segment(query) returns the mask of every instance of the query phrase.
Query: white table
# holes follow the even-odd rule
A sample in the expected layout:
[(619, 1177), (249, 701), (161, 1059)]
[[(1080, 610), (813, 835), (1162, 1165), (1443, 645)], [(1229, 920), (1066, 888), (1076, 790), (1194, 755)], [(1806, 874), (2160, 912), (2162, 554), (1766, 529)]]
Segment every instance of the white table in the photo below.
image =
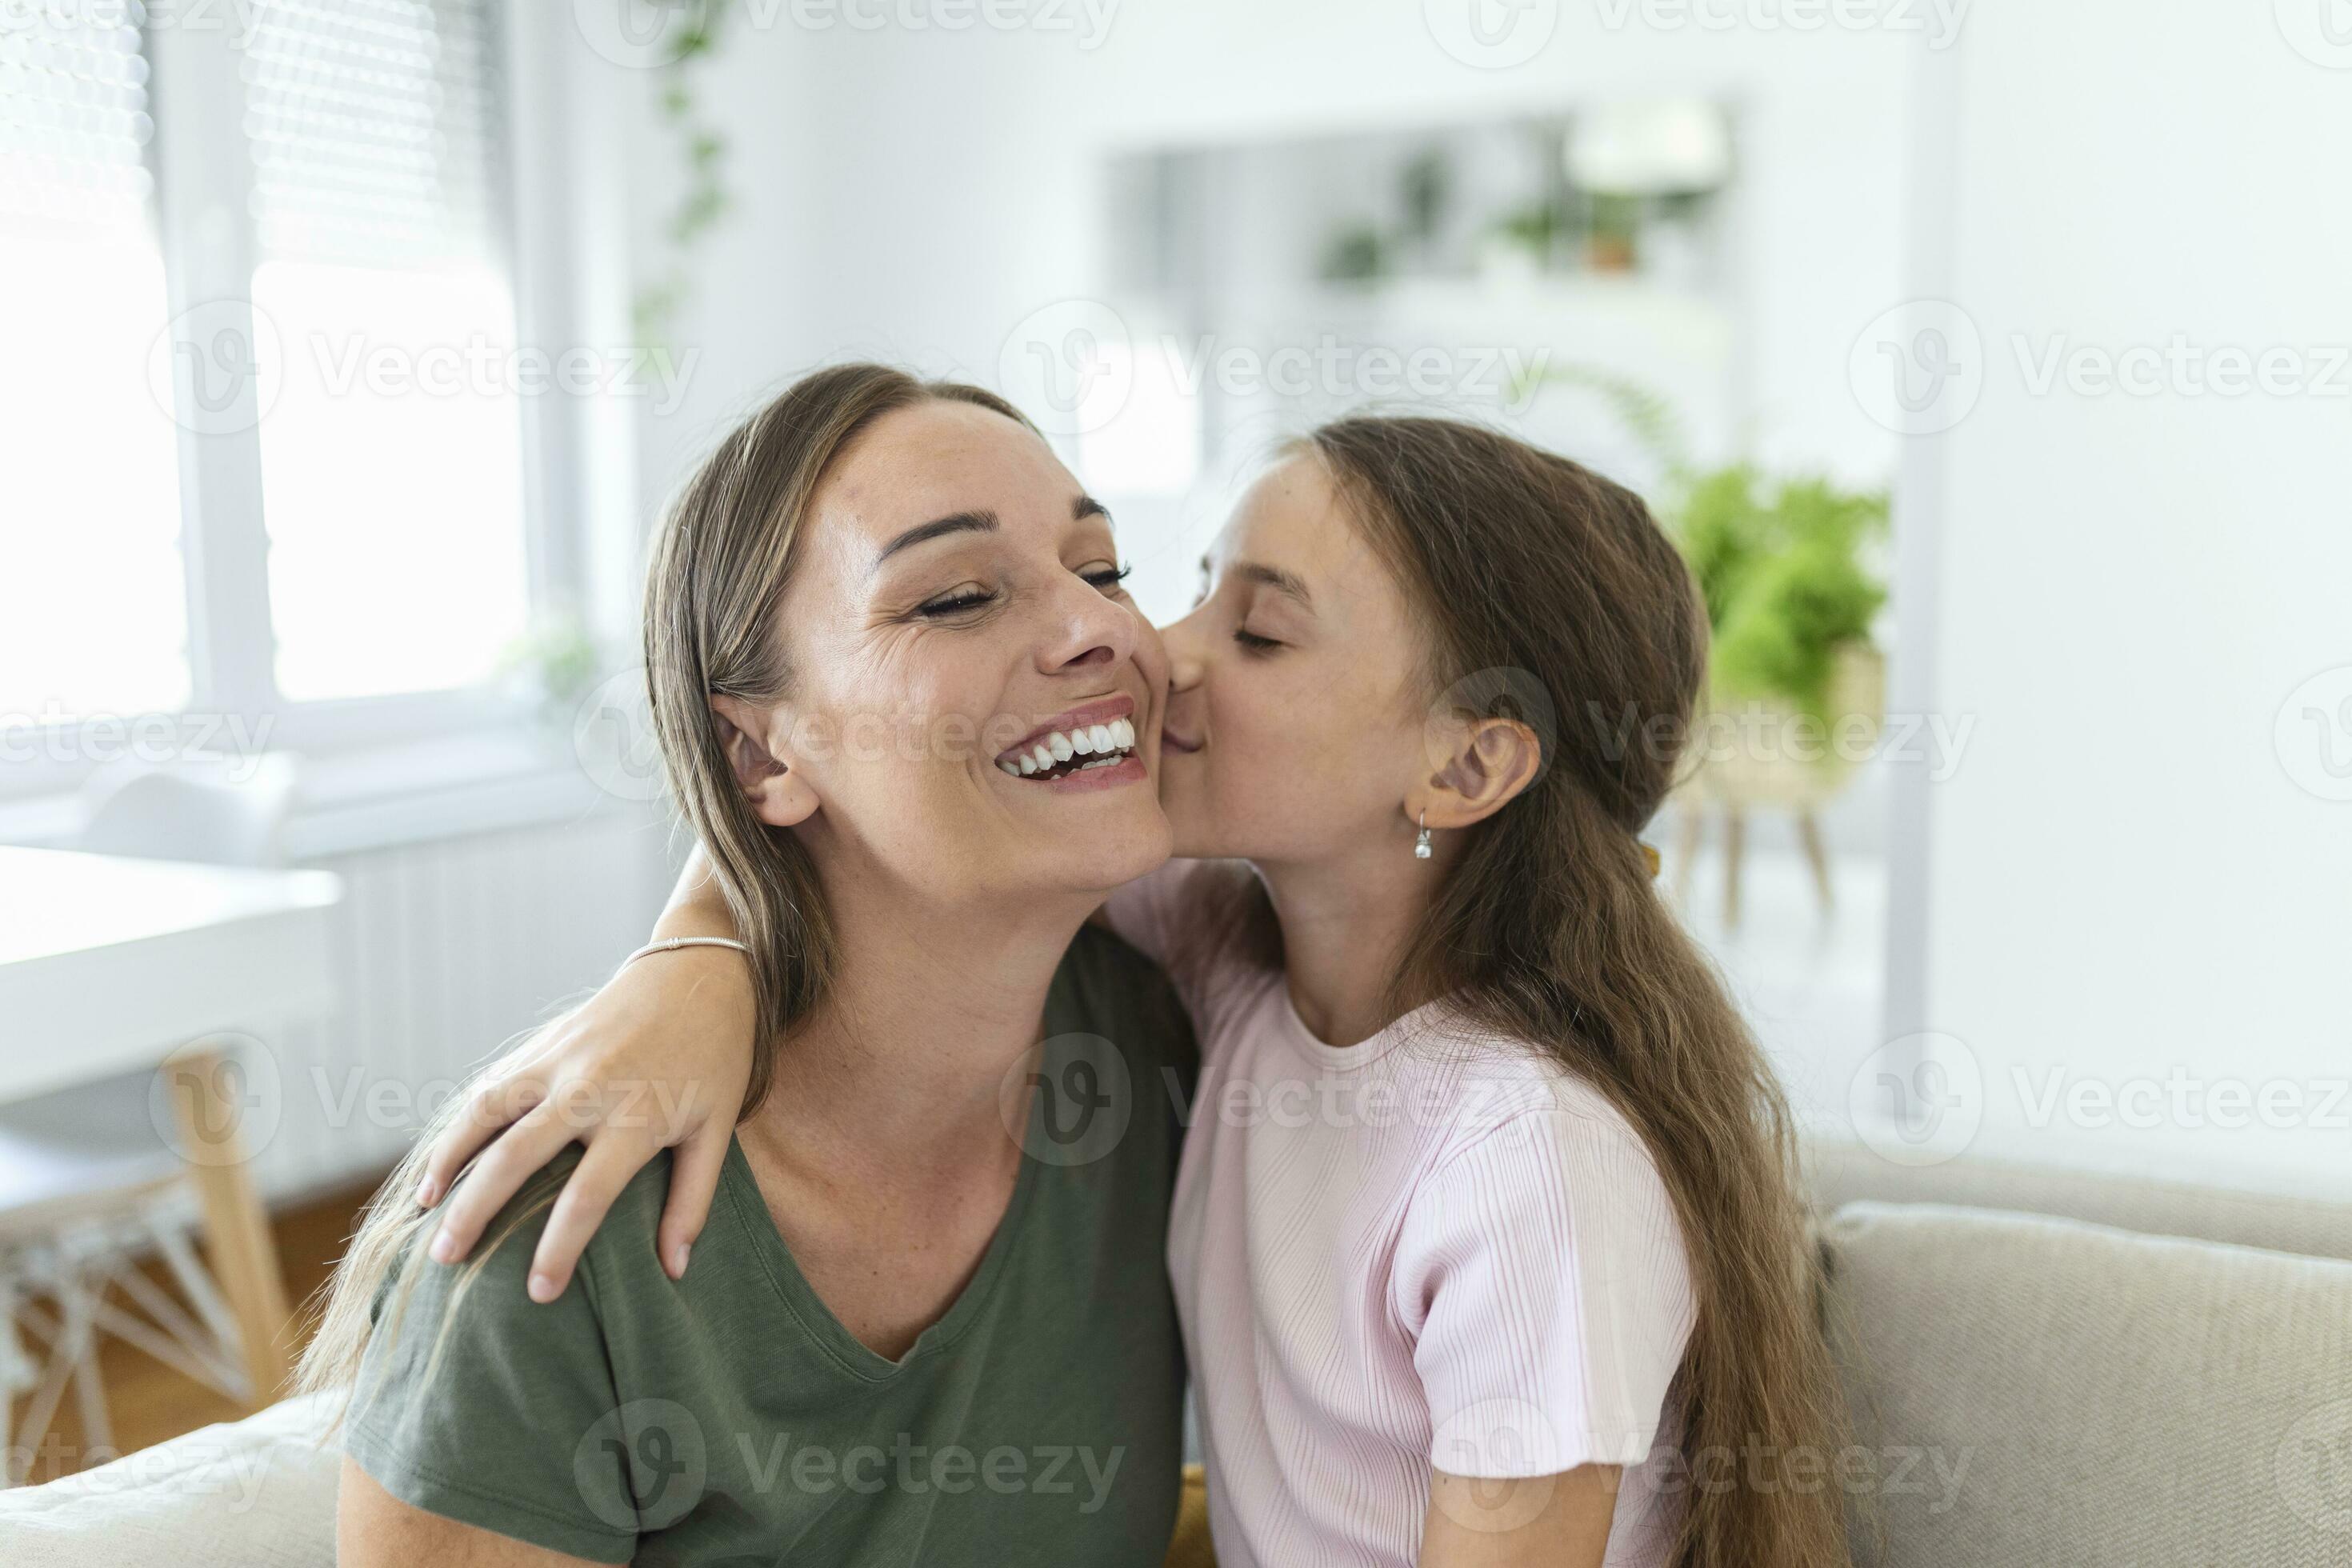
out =
[(327, 917), (341, 896), (341, 879), (329, 872), (247, 869), (0, 846), (0, 1103), (143, 1069), (167, 1069), (183, 1152), (202, 1200), (214, 1267), (240, 1331), (257, 1404), (272, 1399), (287, 1371), (289, 1313), (276, 1252), (238, 1129), (242, 1108), (225, 1090), (223, 1064), (207, 1037), (331, 1010), (334, 1004)]

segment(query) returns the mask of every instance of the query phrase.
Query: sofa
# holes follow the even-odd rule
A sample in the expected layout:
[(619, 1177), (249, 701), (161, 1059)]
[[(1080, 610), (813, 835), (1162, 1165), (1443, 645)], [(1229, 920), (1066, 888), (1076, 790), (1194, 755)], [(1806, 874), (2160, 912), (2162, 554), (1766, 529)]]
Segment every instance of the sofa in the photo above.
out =
[[(1828, 1456), (1819, 1481), (1846, 1493), (1857, 1562), (1886, 1568), (2346, 1568), (2352, 1563), (2352, 1200), (2269, 1196), (1969, 1159), (1932, 1166), (1899, 1167), (1856, 1145), (1823, 1141), (1807, 1158), (1831, 1290), (1828, 1315), (1854, 1425), (1853, 1464)], [(316, 1443), (320, 1406), (298, 1398), (43, 1487), (0, 1493), (0, 1562), (16, 1568), (320, 1568), (331, 1563), (337, 1453)], [(1210, 1563), (1196, 1479), (1170, 1563)]]

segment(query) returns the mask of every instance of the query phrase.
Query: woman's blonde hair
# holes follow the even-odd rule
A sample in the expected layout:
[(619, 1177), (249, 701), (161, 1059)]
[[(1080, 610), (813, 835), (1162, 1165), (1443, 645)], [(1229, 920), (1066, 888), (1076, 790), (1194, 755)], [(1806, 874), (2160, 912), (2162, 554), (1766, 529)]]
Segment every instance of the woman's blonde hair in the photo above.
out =
[[(709, 699), (725, 693), (762, 708), (783, 700), (793, 682), (779, 619), (817, 488), (831, 464), (876, 420), (932, 400), (973, 405), (1034, 429), (1014, 406), (992, 394), (963, 384), (923, 380), (887, 366), (854, 363), (806, 375), (733, 429), (695, 471), (667, 511), (654, 543), (643, 599), (643, 646), (647, 698), (675, 810), (702, 846), (750, 954), (755, 996), (754, 1058), (743, 1116), (762, 1103), (772, 1082), (776, 1049), (792, 1026), (821, 1005), (836, 973), (837, 954), (816, 868), (793, 833), (760, 820), (736, 778)], [(452, 1098), (373, 1196), (317, 1309), (317, 1326), (296, 1371), (298, 1391), (340, 1388), (352, 1394), (373, 1327), (377, 1294), (439, 1216), (414, 1202), (432, 1143), (469, 1101), (463, 1090)], [(450, 1299), (441, 1332), (488, 1258), (523, 1222), (553, 1202), (562, 1182), (542, 1173), (506, 1209), (507, 1222), (476, 1249)], [(386, 1307), (395, 1326), (417, 1277), (411, 1269)], [(565, 1026), (568, 1011), (531, 1037), (541, 1041)], [(439, 1336), (426, 1374), (438, 1363)]]

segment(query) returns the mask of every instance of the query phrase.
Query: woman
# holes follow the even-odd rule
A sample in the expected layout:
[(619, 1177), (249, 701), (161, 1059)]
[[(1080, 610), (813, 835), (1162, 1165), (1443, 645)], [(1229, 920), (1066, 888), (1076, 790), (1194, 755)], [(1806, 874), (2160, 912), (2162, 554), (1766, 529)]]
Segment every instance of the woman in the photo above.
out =
[[(1705, 617), (1689, 574), (1637, 497), (1557, 457), (1452, 421), (1353, 419), (1316, 431), (1256, 484), (1206, 563), (1201, 605), (1165, 633), (1172, 672), (1160, 784), (1181, 856), (1245, 860), (1248, 869), (1170, 868), (1111, 896), (1109, 923), (1170, 968), (1203, 1040), (1203, 1072), (1179, 1180), (1169, 1253), (1199, 1394), (1216, 1548), (1223, 1563), (1754, 1564), (1809, 1568), (1846, 1559), (1838, 1492), (1822, 1480), (1841, 1416), (1820, 1333), (1781, 1095), (1714, 974), (1655, 895), (1637, 837), (1670, 788), (1705, 668)], [(727, 1067), (724, 1028), (665, 1025), (742, 987), (723, 952), (618, 987), (591, 1027), (516, 1073), (532, 1091)], [(695, 1148), (712, 1129), (558, 1128), (518, 1128), (526, 1163), (584, 1131), (585, 1168), (616, 1181), (667, 1137)], [(594, 1224), (593, 1200), (541, 1244), (542, 1289), (562, 1289), (569, 1247)], [(490, 1115), (446, 1134), (426, 1202), (496, 1121)], [(725, 930), (691, 875), (662, 931)], [(703, 1204), (674, 1184), (662, 1235), (674, 1247), (694, 1233)], [(461, 1197), (444, 1226), (461, 1247), (477, 1222)]]
[[(809, 376), (730, 435), (665, 520), (646, 590), (646, 663), (665, 762), (750, 954), (758, 1023), (741, 1124), (677, 1169), (718, 1195), (695, 1268), (673, 1280), (653, 1257), (665, 1165), (626, 1184), (559, 1306), (531, 1306), (521, 1276), (572, 1159), (555, 1161), (492, 1208), (492, 1245), (464, 1268), (418, 1256), (420, 1152), (388, 1184), (342, 1266), (302, 1384), (350, 1389), (338, 1554), (345, 1565), (576, 1563), (1159, 1563), (1175, 1515), (1182, 1358), (1160, 1262), (1188, 1038), (1172, 999), (1135, 955), (1081, 927), (1106, 890), (1162, 863), (1171, 837), (1153, 787), (1165, 671), (1157, 642), (1125, 596), (1108, 521), (1016, 412), (985, 392), (858, 365)], [(1121, 1071), (1133, 1086), (1120, 1137), (1057, 1159), (1023, 1157), (1066, 1131), (1033, 1088)], [(1095, 767), (1008, 777), (999, 753), (1086, 721)]]

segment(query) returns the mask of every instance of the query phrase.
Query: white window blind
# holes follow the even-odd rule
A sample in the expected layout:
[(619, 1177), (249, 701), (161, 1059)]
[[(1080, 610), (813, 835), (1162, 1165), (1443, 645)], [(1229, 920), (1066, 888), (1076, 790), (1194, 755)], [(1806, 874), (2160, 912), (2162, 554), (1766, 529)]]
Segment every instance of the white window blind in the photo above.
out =
[(497, 255), (494, 189), (500, 118), (491, 29), (480, 0), (268, 0), (259, 9), (245, 70), (255, 172), (254, 205), (261, 250), (272, 258), (363, 265), (471, 263)]
[(166, 402), (151, 395), (151, 370), (163, 378), (167, 293), (153, 218), (148, 68), (135, 27), (103, 25), (104, 6), (24, 6), (0, 30), (0, 581), (8, 588), (0, 624), (0, 724), (25, 726), (178, 709), (190, 698), (175, 429)]
[(514, 314), (501, 225), (502, 95), (491, 7), (482, 0), (261, 0), (243, 68), (257, 260), (253, 290), (257, 331), (276, 334), (280, 354), (264, 360), (260, 440), (278, 689), (295, 700), (459, 688), (485, 678), (524, 622), (528, 604)]

